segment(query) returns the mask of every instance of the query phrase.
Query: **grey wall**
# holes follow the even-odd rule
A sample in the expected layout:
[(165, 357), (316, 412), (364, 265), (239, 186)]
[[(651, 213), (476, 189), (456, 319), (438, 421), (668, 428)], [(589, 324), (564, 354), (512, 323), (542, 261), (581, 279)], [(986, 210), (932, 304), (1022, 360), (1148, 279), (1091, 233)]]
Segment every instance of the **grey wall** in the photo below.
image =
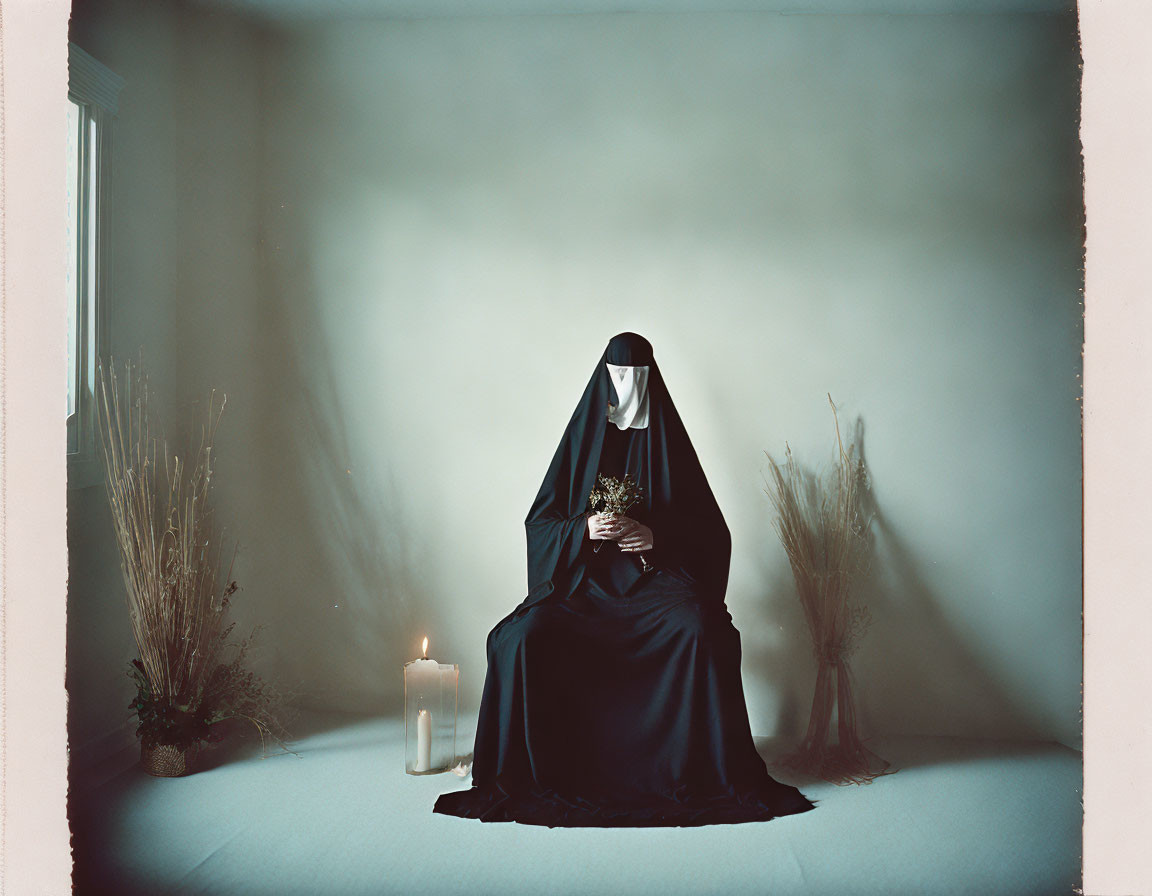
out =
[[(765, 449), (816, 465), (833, 457), (830, 391), (847, 423), (860, 417), (880, 515), (876, 574), (865, 595), (876, 621), (854, 664), (865, 733), (930, 733), (1080, 740), (1079, 204), (1075, 23), (1070, 16), (796, 16), (713, 13), (363, 21), (274, 29), (231, 23), (220, 41), (185, 27), (164, 47), (133, 45), (134, 22), (106, 20), (101, 34), (124, 56), (125, 181), (142, 165), (150, 188), (122, 185), (117, 276), (129, 316), (120, 344), (141, 343), (181, 401), (215, 385), (229, 393), (218, 466), (221, 507), (241, 542), (242, 613), (265, 624), (263, 663), (306, 703), (382, 712), (395, 706), (400, 666), (429, 634), (434, 657), (461, 663), (466, 709), (478, 705), (487, 630), (524, 596), (524, 516), (574, 404), (607, 337), (628, 328), (648, 335), (734, 535), (729, 605), (743, 638), (745, 685), (754, 732), (795, 734), (806, 721), (813, 677), (806, 633), (761, 483)], [(166, 112), (159, 95), (132, 106), (131, 82), (171, 59), (170, 91), (200, 100), (192, 123)], [(94, 615), (123, 612), (111, 586), (91, 596)], [(213, 29), (221, 14), (184, 10)]]

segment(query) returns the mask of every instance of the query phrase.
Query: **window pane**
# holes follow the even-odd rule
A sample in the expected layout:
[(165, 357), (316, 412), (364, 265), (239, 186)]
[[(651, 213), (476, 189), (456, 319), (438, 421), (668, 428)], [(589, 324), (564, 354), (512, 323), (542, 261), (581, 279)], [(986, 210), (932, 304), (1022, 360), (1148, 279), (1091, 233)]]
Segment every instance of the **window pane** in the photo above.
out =
[[(70, 418), (76, 411), (76, 371), (78, 351), (78, 303), (80, 297), (78, 287), (79, 273), (78, 269), (79, 247), (80, 181), (79, 151), (81, 143), (80, 126), (82, 118), (81, 109), (75, 102), (68, 102), (67, 116), (66, 193), (66, 244), (67, 248), (66, 287), (67, 328), (68, 332), (67, 357), (67, 414)], [(69, 451), (77, 450), (71, 441), (75, 428), (70, 429)]]
[(99, 219), (99, 210), (97, 206), (97, 130), (95, 121), (87, 115), (88, 146), (86, 179), (88, 187), (88, 194), (85, 209), (87, 244), (85, 312), (85, 323), (83, 337), (85, 344), (86, 369), (81, 388), (81, 393), (94, 393), (95, 385), (96, 339), (96, 281), (98, 269), (96, 254), (96, 223)]

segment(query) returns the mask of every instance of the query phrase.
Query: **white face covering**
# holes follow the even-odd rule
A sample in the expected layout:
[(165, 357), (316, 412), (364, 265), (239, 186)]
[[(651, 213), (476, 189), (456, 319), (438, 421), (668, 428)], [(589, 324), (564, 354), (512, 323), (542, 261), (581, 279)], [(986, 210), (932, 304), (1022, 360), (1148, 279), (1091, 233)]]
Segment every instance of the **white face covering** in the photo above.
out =
[(609, 376), (615, 389), (618, 401), (615, 407), (611, 407), (607, 418), (621, 430), (630, 428), (641, 429), (648, 427), (649, 408), (648, 387), (649, 366), (621, 366), (608, 363)]

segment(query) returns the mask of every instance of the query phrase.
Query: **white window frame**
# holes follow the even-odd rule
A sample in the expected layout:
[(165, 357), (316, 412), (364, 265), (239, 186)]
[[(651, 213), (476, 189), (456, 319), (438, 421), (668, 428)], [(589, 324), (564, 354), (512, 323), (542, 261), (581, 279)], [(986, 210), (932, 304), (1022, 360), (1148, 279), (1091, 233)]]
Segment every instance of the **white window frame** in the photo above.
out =
[[(104, 479), (96, 438), (95, 393), (94, 369), (97, 358), (108, 358), (111, 316), (111, 175), (112, 123), (118, 111), (118, 96), (124, 80), (76, 45), (68, 43), (68, 97), (81, 107), (81, 132), (79, 152), (80, 183), (77, 190), (78, 215), (76, 296), (67, 299), (76, 302), (76, 345), (69, 348), (76, 353), (75, 411), (67, 418), (68, 443), (67, 468), (69, 489), (98, 486)], [(89, 270), (88, 242), (94, 237), (94, 271)], [(95, 166), (90, 155), (94, 150)]]

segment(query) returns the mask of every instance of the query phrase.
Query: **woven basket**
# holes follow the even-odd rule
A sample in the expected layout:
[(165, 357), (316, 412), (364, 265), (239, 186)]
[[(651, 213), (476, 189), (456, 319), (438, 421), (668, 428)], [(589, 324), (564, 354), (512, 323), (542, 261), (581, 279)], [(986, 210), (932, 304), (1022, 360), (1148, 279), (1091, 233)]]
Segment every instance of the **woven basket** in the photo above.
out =
[(145, 747), (141, 742), (141, 765), (148, 774), (160, 777), (177, 777), (189, 774), (192, 770), (193, 761), (197, 751), (195, 747), (183, 750), (171, 745), (160, 745), (150, 748)]

